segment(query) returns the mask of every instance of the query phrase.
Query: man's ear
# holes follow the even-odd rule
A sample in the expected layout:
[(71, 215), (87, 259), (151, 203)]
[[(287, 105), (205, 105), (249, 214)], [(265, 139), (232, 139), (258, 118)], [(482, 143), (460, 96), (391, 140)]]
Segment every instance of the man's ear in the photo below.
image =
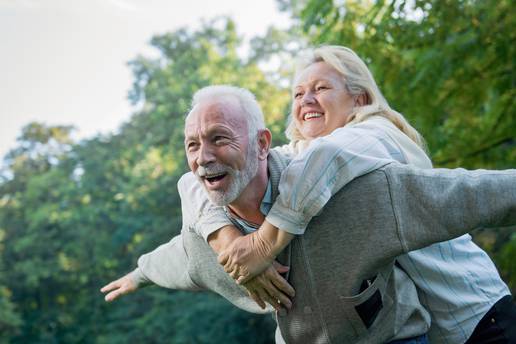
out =
[(259, 160), (266, 160), (268, 156), (270, 148), (272, 137), (271, 133), (269, 129), (266, 128), (264, 129), (259, 130), (258, 139), (258, 151), (259, 149), (258, 156)]

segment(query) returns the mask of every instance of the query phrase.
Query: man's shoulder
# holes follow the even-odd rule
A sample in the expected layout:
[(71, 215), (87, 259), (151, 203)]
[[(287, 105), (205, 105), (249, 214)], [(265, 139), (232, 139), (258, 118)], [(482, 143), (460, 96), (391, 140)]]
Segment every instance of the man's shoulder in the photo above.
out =
[(195, 183), (196, 184), (198, 184), (197, 180), (194, 174), (190, 171), (183, 174), (178, 181), (178, 187), (179, 191), (185, 190), (188, 186)]
[(191, 172), (186, 172), (188, 173), (183, 174), (178, 181), (177, 186), (178, 190), (180, 194), (181, 198), (196, 199), (205, 199), (205, 192), (203, 189), (203, 187), (195, 175)]
[(209, 200), (203, 187), (196, 177), (191, 171), (183, 175), (179, 180), (177, 186), (181, 200), (182, 206), (183, 216), (186, 216), (185, 212), (188, 214), (191, 221), (198, 218), (202, 211), (210, 205)]

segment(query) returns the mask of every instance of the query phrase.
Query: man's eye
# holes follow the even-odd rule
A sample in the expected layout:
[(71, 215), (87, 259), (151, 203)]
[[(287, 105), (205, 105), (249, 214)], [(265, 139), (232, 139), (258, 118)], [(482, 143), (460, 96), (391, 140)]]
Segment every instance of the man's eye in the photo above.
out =
[(299, 98), (303, 95), (302, 92), (298, 92), (294, 93), (294, 98)]
[(223, 136), (218, 136), (214, 137), (214, 142), (217, 144), (223, 144), (228, 141), (228, 138)]
[(195, 150), (197, 147), (198, 146), (197, 143), (193, 142), (188, 142), (186, 145), (187, 150), (190, 151)]
[(316, 91), (320, 91), (328, 89), (328, 87), (324, 85), (320, 85), (316, 87)]

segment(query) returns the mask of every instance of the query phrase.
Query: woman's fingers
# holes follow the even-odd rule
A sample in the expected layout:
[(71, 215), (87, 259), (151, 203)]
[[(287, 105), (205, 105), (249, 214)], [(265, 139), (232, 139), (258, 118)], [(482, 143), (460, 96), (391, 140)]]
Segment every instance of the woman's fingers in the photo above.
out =
[(248, 282), (251, 278), (251, 276), (245, 272), (238, 272), (240, 273), (235, 276), (237, 277), (232, 277), (236, 280), (237, 284), (243, 284)]
[(273, 297), (265, 290), (260, 288), (259, 290), (258, 288), (258, 294), (261, 299), (266, 301), (268, 303), (275, 309), (278, 311), (282, 310), (281, 309), (281, 304), (278, 300), (278, 299)]
[[(269, 267), (266, 272), (252, 279), (243, 285), (247, 290), (252, 292), (263, 301), (264, 301), (272, 305), (276, 310), (280, 311), (282, 308), (291, 309), (292, 305), (292, 302), (289, 295), (294, 293), (293, 289), (276, 271), (273, 267)], [(282, 291), (284, 288), (286, 292)], [(280, 281), (283, 279), (284, 282)]]
[(295, 296), (295, 291), (293, 287), (288, 283), (286, 279), (281, 276), (276, 270), (272, 269), (268, 269), (265, 273), (268, 279), (278, 290), (292, 298), (293, 297)]
[(261, 309), (265, 309), (266, 305), (264, 301), (259, 297), (255, 291), (248, 291), (249, 296), (258, 304)]
[(288, 272), (290, 268), (287, 266), (285, 266), (276, 261), (273, 261), (273, 266), (279, 274), (282, 274)]
[(226, 251), (222, 251), (218, 256), (218, 263), (224, 266), (225, 266), (228, 260), (229, 256), (229, 255)]

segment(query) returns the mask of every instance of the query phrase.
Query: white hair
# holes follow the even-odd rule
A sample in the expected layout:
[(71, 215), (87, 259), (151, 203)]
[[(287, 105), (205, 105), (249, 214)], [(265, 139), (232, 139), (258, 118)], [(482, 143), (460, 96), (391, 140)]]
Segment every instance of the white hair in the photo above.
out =
[[(341, 75), (347, 91), (351, 96), (357, 96), (365, 94), (367, 100), (365, 105), (356, 107), (351, 115), (352, 119), (348, 124), (361, 122), (374, 115), (384, 116), (418, 145), (425, 150), (425, 145), (424, 140), (420, 134), (407, 121), (404, 116), (391, 108), (379, 89), (371, 73), (366, 65), (354, 51), (346, 47), (340, 46), (322, 46), (308, 52), (305, 58), (298, 61), (294, 81), (302, 71), (311, 65), (318, 62), (324, 62), (332, 67)], [(296, 127), (291, 114), (290, 117), (290, 122), (286, 130), (287, 137), (293, 141), (303, 140), (304, 138)]]
[(194, 94), (192, 102), (190, 114), (197, 105), (214, 100), (223, 103), (228, 101), (228, 99), (236, 99), (240, 106), (247, 121), (249, 136), (251, 138), (256, 136), (259, 130), (265, 129), (264, 117), (261, 108), (253, 94), (246, 89), (228, 85), (212, 85), (200, 89)]

